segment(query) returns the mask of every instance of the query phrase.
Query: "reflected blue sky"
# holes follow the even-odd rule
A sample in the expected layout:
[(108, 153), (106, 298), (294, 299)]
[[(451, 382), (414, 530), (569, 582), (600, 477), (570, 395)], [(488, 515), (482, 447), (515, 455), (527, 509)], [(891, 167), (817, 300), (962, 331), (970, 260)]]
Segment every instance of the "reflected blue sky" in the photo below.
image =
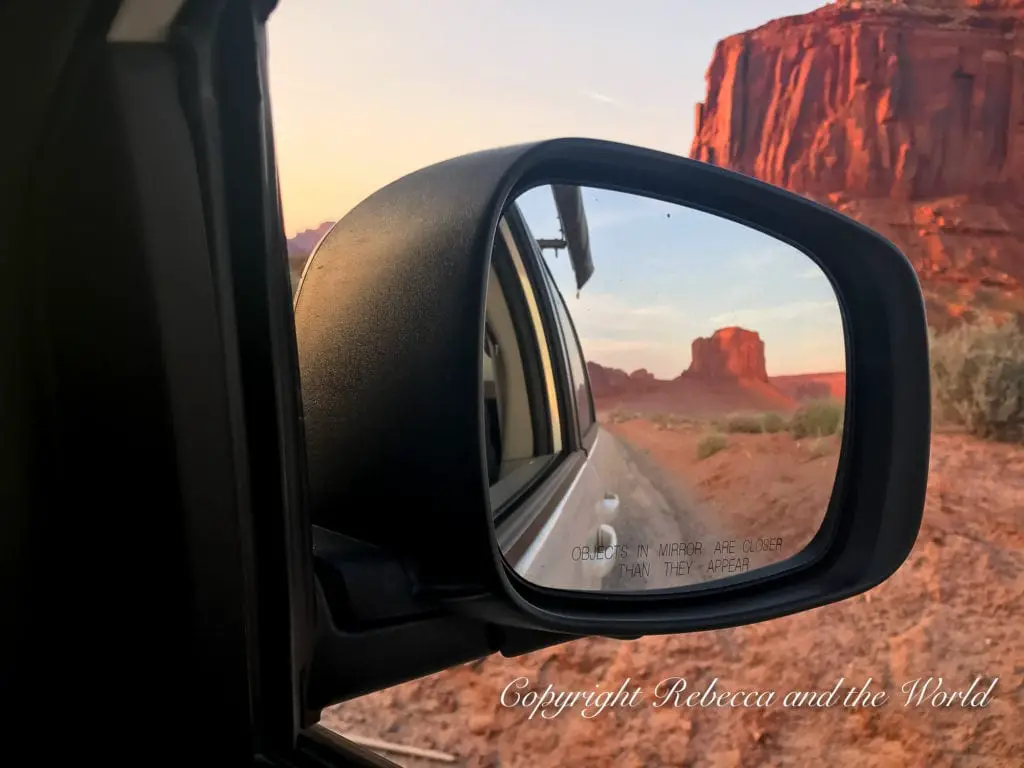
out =
[[(689, 365), (692, 339), (735, 324), (759, 333), (765, 343), (768, 375), (845, 371), (845, 348), (840, 311), (832, 287), (820, 269), (802, 252), (761, 232), (717, 216), (652, 199), (602, 189), (584, 189), (583, 196), (589, 225), (595, 274), (577, 295), (571, 266), (563, 250), (557, 257), (547, 250), (546, 258), (571, 311), (588, 360), (630, 371), (643, 367), (662, 378), (675, 377)], [(549, 186), (529, 190), (517, 200), (536, 237), (558, 237), (560, 230)]]

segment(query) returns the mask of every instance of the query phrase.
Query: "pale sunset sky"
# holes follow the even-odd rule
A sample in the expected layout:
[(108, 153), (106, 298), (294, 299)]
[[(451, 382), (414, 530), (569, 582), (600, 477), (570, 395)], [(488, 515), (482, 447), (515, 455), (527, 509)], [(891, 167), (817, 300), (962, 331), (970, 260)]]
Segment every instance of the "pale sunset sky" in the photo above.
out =
[[(824, 0), (723, 0), (717, 4), (687, 0), (430, 0), (281, 0), (268, 25), (271, 98), (287, 235), (340, 218), (379, 187), (422, 166), (474, 150), (560, 136), (601, 137), (687, 156), (693, 136), (694, 104), (705, 96), (705, 75), (716, 41), (778, 17), (807, 12), (824, 4)], [(590, 190), (584, 198), (591, 224), (595, 275), (577, 298), (565, 258), (549, 260), (580, 333), (587, 359), (628, 370), (645, 367), (661, 377), (675, 376), (689, 363), (692, 338), (735, 323), (759, 332), (765, 341), (769, 375), (843, 370), (845, 353), (838, 307), (826, 280), (802, 254), (765, 236), (712, 216), (661, 203)], [(548, 189), (529, 192), (522, 206), (538, 237), (558, 235)]]

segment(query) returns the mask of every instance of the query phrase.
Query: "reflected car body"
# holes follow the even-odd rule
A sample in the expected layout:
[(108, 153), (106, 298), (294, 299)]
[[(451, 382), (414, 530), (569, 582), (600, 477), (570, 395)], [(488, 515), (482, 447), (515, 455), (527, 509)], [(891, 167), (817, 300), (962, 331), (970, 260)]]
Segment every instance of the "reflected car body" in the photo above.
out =
[(578, 447), (574, 460), (565, 462), (559, 495), (537, 509), (522, 509), (520, 516), (535, 518), (532, 525), (520, 525), (521, 533), (514, 545), (508, 532), (516, 522), (497, 520), (498, 539), (509, 563), (518, 575), (534, 584), (551, 588), (587, 591), (642, 590), (684, 586), (704, 580), (700, 564), (682, 555), (715, 534), (686, 490), (658, 470), (657, 465), (598, 422), (582, 348), (566, 303), (544, 261), (537, 239), (514, 203), (506, 213), (518, 252), (538, 278), (538, 296), (547, 303), (561, 355), (551, 355), (557, 364), (556, 376), (568, 384), (563, 390), (561, 422), (568, 433), (568, 443)]

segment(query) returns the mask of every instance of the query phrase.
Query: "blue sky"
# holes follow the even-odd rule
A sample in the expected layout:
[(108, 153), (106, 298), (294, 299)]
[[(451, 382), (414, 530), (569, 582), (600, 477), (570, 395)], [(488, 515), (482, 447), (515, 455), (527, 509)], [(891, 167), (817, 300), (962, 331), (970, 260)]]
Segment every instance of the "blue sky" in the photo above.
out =
[[(705, 75), (717, 40), (783, 16), (809, 12), (825, 0), (631, 0), (281, 0), (268, 25), (271, 97), (286, 230), (289, 235), (341, 217), (379, 187), (422, 166), (474, 150), (560, 136), (600, 137), (686, 156), (693, 137), (694, 104), (705, 97)], [(695, 213), (643, 218), (644, 202), (612, 201), (609, 194), (601, 207), (590, 203), (597, 271), (578, 301), (567, 291), (571, 310), (581, 326), (586, 355), (600, 362), (624, 368), (646, 367), (659, 375), (675, 375), (688, 363), (691, 338), (732, 322), (749, 325), (767, 340), (769, 373), (842, 369), (843, 349), (833, 325), (810, 313), (808, 302), (822, 301), (821, 283), (795, 277), (810, 266), (803, 256), (776, 256), (784, 266), (760, 264), (775, 243)], [(557, 280), (565, 281), (564, 260), (554, 263)]]
[[(577, 295), (572, 269), (564, 253), (546, 256), (569, 308), (588, 359), (630, 371), (644, 367), (663, 379), (677, 376), (689, 364), (692, 339), (735, 324), (758, 332), (765, 343), (768, 375), (841, 371), (845, 369), (845, 348), (840, 311), (830, 283), (818, 267), (802, 252), (765, 234), (714, 215), (655, 200), (607, 190), (585, 189), (583, 195), (591, 237), (595, 274)], [(517, 201), (536, 237), (558, 237), (559, 226), (549, 186), (529, 190)]]

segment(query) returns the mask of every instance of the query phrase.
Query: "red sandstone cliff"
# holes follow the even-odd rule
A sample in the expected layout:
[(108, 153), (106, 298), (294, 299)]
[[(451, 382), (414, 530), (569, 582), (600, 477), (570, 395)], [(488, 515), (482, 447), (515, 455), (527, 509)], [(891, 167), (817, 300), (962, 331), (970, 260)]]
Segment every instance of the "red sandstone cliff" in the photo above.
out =
[(592, 361), (587, 361), (587, 367), (592, 393), (595, 398), (603, 398), (617, 395), (625, 392), (630, 382), (630, 376), (623, 370), (602, 365)]
[(719, 42), (707, 73), (707, 97), (696, 109), (696, 128), (691, 157), (725, 166), (824, 201), (884, 233), (910, 257), (923, 281), (934, 319), (984, 310), (1006, 314), (1024, 309), (1024, 9), (1023, 0), (868, 0), (834, 3), (806, 15), (780, 19)]
[(593, 395), (597, 398), (602, 398), (642, 393), (656, 389), (664, 382), (645, 369), (639, 369), (629, 373), (617, 368), (604, 366), (589, 360), (587, 366)]
[(587, 362), (592, 392), (598, 398), (640, 394), (662, 390), (671, 381), (677, 381), (685, 377), (699, 379), (712, 385), (733, 381), (753, 381), (768, 382), (765, 360), (765, 346), (758, 333), (737, 327), (730, 327), (717, 330), (708, 338), (699, 337), (691, 343), (692, 357), (690, 367), (674, 380), (659, 379), (647, 370), (642, 368), (629, 373), (617, 368), (605, 366), (592, 361)]
[[(812, 398), (833, 396), (843, 399), (845, 377), (842, 373), (797, 375), (779, 378), (786, 390), (776, 385), (776, 379), (769, 379), (766, 369), (765, 344), (757, 332), (737, 327), (716, 330), (710, 337), (695, 339), (692, 343), (692, 359), (688, 368), (678, 376), (669, 380), (659, 379), (643, 368), (630, 373), (589, 361), (587, 365), (593, 394), (599, 409), (620, 408), (661, 411), (680, 414), (705, 415), (746, 410), (789, 410), (796, 407), (799, 401)], [(829, 383), (837, 383), (834, 392)]]
[(710, 338), (697, 338), (692, 343), (692, 361), (684, 375), (711, 380), (730, 379), (768, 381), (765, 360), (765, 346), (758, 333), (737, 327), (730, 327), (717, 330)]

